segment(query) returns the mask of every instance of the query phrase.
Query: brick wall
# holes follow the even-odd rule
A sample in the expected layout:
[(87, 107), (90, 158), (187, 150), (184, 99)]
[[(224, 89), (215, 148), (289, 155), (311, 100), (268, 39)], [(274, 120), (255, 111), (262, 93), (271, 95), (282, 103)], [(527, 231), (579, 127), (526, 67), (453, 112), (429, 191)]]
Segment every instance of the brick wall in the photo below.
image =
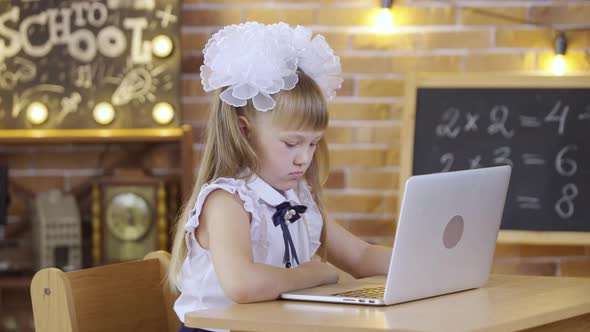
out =
[[(326, 190), (328, 207), (332, 216), (353, 232), (375, 242), (391, 242), (392, 226), (398, 194), (397, 190), (400, 141), (400, 117), (403, 104), (403, 87), (405, 75), (413, 71), (452, 72), (498, 72), (531, 73), (546, 72), (552, 57), (554, 30), (520, 23), (524, 21), (562, 25), (571, 28), (590, 27), (590, 1), (454, 1), (460, 5), (454, 7), (443, 1), (424, 1), (416, 0), (394, 1), (394, 14), (398, 28), (393, 34), (381, 35), (371, 32), (372, 19), (380, 2), (373, 0), (268, 1), (258, 0), (185, 0), (183, 15), (183, 91), (184, 121), (202, 127), (207, 115), (208, 101), (200, 86), (198, 69), (202, 61), (201, 51), (208, 37), (223, 25), (255, 20), (263, 23), (284, 22), (309, 26), (316, 32), (323, 34), (341, 58), (345, 81), (336, 99), (330, 104), (331, 124), (327, 135), (331, 150), (332, 172)], [(500, 272), (551, 275), (590, 275), (590, 246), (501, 245), (497, 249), (495, 271)], [(568, 66), (573, 72), (590, 73), (590, 30), (568, 32)], [(482, 10), (496, 15), (483, 15)]]
[[(394, 34), (382, 35), (374, 34), (371, 29), (372, 19), (380, 0), (276, 0), (184, 0), (182, 16), (183, 69), (182, 80), (183, 122), (194, 126), (201, 133), (208, 115), (209, 101), (200, 84), (198, 69), (202, 61), (202, 49), (210, 35), (224, 25), (254, 20), (265, 23), (280, 21), (309, 26), (325, 36), (342, 60), (345, 81), (336, 99), (330, 103), (331, 122), (327, 137), (331, 148), (332, 172), (326, 190), (329, 211), (334, 218), (355, 233), (375, 242), (391, 243), (397, 194), (400, 140), (400, 117), (403, 104), (403, 86), (406, 73), (418, 71), (471, 72), (482, 71), (524, 73), (545, 72), (552, 55), (553, 33), (551, 29), (518, 23), (524, 20), (573, 28), (590, 27), (590, 1), (572, 0), (515, 1), (503, 0), (455, 1), (456, 7), (444, 1), (394, 0), (394, 13), (398, 27)], [(0, 159), (9, 160), (15, 182), (36, 191), (52, 188), (71, 189), (88, 177), (100, 174), (99, 162), (116, 164), (118, 149), (113, 149), (101, 162), (97, 158), (103, 146), (38, 147), (27, 150), (4, 149)], [(498, 245), (495, 271), (502, 272), (554, 275), (590, 275), (590, 246)], [(568, 31), (568, 64), (573, 72), (590, 73), (590, 31)], [(163, 175), (177, 172), (173, 148), (164, 146), (144, 157), (145, 163)], [(194, 146), (197, 162), (203, 145), (198, 140)], [(70, 156), (76, 151), (75, 159), (59, 157), (63, 152)], [(482, 15), (482, 10), (498, 14), (494, 16)], [(501, 17), (507, 15), (516, 19), (512, 20)], [(142, 155), (139, 147), (135, 154)]]

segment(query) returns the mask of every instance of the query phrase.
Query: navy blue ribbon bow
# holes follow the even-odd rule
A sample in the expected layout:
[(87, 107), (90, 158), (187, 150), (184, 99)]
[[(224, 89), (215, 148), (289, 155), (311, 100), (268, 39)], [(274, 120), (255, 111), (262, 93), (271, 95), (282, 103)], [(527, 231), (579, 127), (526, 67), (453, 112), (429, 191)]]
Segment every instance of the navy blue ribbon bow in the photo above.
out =
[(287, 201), (276, 206), (276, 211), (272, 217), (274, 226), (280, 226), (283, 234), (285, 248), (285, 252), (283, 260), (287, 268), (291, 268), (291, 254), (297, 265), (299, 262), (293, 241), (291, 235), (287, 226), (289, 223), (293, 223), (301, 218), (301, 214), (307, 210), (307, 207), (302, 205), (292, 205)]

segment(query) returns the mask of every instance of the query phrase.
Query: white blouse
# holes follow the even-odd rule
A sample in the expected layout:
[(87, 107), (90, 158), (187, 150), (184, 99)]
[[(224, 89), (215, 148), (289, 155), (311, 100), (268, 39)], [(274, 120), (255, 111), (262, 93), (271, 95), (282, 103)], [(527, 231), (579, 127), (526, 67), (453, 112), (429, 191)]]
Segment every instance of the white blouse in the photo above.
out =
[[(283, 195), (259, 177), (254, 175), (248, 179), (220, 178), (202, 187), (196, 202), (189, 215), (189, 219), (185, 227), (186, 235), (187, 255), (182, 266), (179, 287), (181, 294), (175, 303), (174, 309), (179, 318), (183, 323), (185, 313), (192, 311), (226, 306), (235, 303), (224, 294), (213, 266), (210, 252), (199, 245), (195, 238), (195, 231), (199, 224), (199, 216), (206, 198), (214, 190), (221, 189), (233, 194), (237, 193), (243, 202), (244, 209), (251, 214), (250, 229), (250, 235), (252, 246), (252, 253), (254, 262), (285, 268), (283, 260), (285, 249), (281, 227), (274, 225), (272, 219), (276, 206), (288, 200), (296, 204), (301, 204), (307, 206), (307, 210), (298, 221), (287, 225), (293, 241), (300, 264), (310, 261), (320, 245), (320, 238), (323, 222), (320, 212), (312, 197), (311, 193), (305, 182), (299, 182), (299, 198), (295, 190), (289, 190)], [(297, 263), (292, 259), (292, 267), (296, 267)]]

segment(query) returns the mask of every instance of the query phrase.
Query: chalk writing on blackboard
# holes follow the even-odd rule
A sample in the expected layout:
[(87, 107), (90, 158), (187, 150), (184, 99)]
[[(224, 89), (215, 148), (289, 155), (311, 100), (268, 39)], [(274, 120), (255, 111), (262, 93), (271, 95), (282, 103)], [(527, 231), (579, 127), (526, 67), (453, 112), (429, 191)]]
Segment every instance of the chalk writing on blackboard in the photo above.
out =
[[(435, 135), (452, 139), (457, 138), (462, 132), (477, 132), (479, 116), (470, 112), (462, 113), (458, 107), (451, 107), (442, 113), (440, 123), (436, 125)], [(508, 129), (506, 124), (510, 114), (510, 108), (505, 105), (494, 105), (489, 112), (489, 124), (487, 128), (487, 135), (500, 135), (507, 139), (514, 136), (516, 132), (514, 128)], [(561, 190), (562, 195), (555, 203), (555, 212), (561, 219), (568, 219), (572, 217), (575, 211), (574, 200), (578, 195), (578, 189), (575, 183), (566, 183)], [(555, 157), (554, 166), (557, 173), (564, 177), (571, 177), (578, 171), (578, 165), (575, 159), (568, 156), (578, 150), (578, 145), (570, 144), (561, 148)], [(542, 120), (549, 124), (555, 122), (558, 135), (564, 135), (567, 118), (571, 108), (559, 99)], [(490, 154), (493, 165), (509, 165), (514, 167), (514, 163), (511, 158), (511, 146), (496, 147)], [(528, 166), (545, 165), (545, 161), (540, 154), (530, 153), (523, 153), (521, 156), (523, 165)], [(539, 197), (517, 196), (517, 200), (521, 208), (540, 209)], [(444, 172), (452, 170), (455, 160), (454, 153), (446, 152), (440, 156), (441, 167), (440, 171)], [(542, 125), (538, 118), (530, 116), (521, 116), (520, 120), (524, 127), (538, 127)], [(469, 169), (484, 167), (481, 160), (486, 156), (478, 154), (468, 158)], [(460, 120), (464, 114), (465, 126), (460, 126)], [(587, 113), (579, 114), (578, 119), (584, 119)]]
[[(102, 126), (96, 124), (90, 115), (95, 106), (102, 102), (111, 102), (118, 115), (110, 127), (151, 127), (156, 126), (151, 118), (151, 108), (159, 102), (165, 101), (178, 110), (180, 56), (179, 47), (179, 1), (163, 0), (67, 0), (59, 1), (25, 0), (0, 1), (0, 95), (4, 117), (0, 124), (0, 128), (17, 129), (30, 128), (22, 111), (24, 103), (35, 101), (44, 103), (50, 113), (47, 121), (37, 128), (93, 128)], [(154, 55), (153, 39), (160, 35), (164, 35), (170, 38), (176, 51), (165, 57)], [(38, 85), (63, 87), (61, 92), (31, 89)], [(177, 125), (177, 117), (169, 126)], [(67, 110), (61, 109), (65, 103)]]
[(590, 199), (590, 97), (588, 89), (476, 88), (419, 88), (417, 92), (415, 125), (413, 175), (503, 165), (513, 166), (513, 174), (503, 221), (503, 229), (567, 231), (590, 231), (590, 205), (581, 203)]

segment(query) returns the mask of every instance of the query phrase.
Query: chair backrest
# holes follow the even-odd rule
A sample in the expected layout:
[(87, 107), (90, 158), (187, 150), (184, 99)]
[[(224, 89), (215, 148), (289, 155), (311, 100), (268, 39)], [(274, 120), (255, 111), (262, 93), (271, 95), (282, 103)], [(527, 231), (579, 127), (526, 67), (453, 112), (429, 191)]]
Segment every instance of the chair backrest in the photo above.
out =
[(64, 273), (60, 269), (50, 268), (41, 270), (35, 274), (31, 286), (31, 294), (36, 332), (68, 332), (115, 331), (119, 332), (134, 331), (149, 332), (178, 331), (180, 323), (173, 310), (173, 304), (178, 295), (170, 291), (164, 279), (167, 271), (170, 255), (165, 250), (149, 253), (143, 260), (108, 265)]

